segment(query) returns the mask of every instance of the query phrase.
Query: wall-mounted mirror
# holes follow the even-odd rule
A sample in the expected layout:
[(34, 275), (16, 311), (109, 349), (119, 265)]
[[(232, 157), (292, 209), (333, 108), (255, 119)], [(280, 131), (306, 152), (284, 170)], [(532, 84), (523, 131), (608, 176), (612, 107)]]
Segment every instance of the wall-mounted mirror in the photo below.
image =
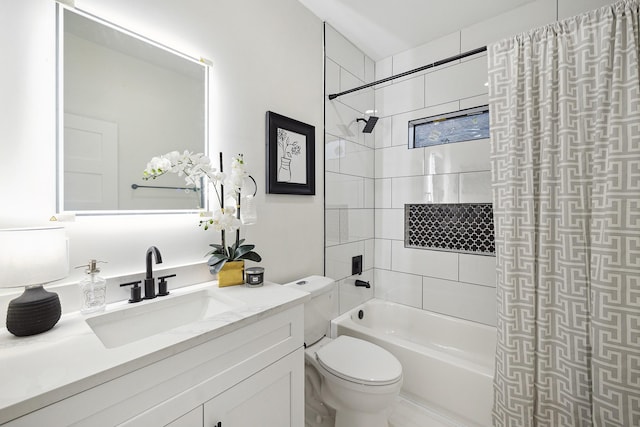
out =
[(157, 181), (142, 181), (142, 172), (151, 158), (174, 150), (206, 153), (208, 74), (207, 65), (87, 14), (59, 6), (58, 13), (58, 127), (59, 154), (58, 159), (58, 210), (91, 213), (170, 210), (194, 211), (205, 207), (204, 196), (200, 190), (187, 189), (183, 178), (170, 174)]

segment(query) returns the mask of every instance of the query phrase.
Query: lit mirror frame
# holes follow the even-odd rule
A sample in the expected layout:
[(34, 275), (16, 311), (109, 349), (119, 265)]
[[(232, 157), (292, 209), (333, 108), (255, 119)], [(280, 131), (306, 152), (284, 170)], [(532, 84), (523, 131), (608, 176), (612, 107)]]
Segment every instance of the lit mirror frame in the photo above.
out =
[[(203, 110), (202, 143), (199, 149), (193, 151), (208, 154), (209, 140), (209, 94), (210, 68), (206, 61), (196, 59), (102, 19), (80, 10), (57, 4), (57, 113), (57, 164), (56, 187), (57, 191), (56, 204), (56, 212), (71, 212), (77, 215), (106, 215), (139, 214), (194, 213), (207, 211), (208, 205), (208, 189), (204, 182), (199, 191), (199, 196), (193, 197), (196, 192), (192, 191), (191, 200), (198, 200), (199, 207), (172, 208), (130, 209), (90, 209), (84, 210), (70, 208), (69, 203), (65, 202), (65, 113), (64, 60), (65, 14), (71, 13), (106, 27), (107, 31), (116, 31), (124, 36), (162, 50), (182, 60), (186, 60), (202, 68), (203, 84)], [(177, 140), (177, 144), (169, 149), (160, 148), (150, 149), (148, 154), (140, 161), (138, 182), (120, 184), (120, 189), (130, 187), (132, 191), (154, 191), (158, 189), (138, 188), (147, 185), (155, 187), (186, 187), (184, 178), (170, 174), (158, 181), (142, 181), (143, 171), (151, 157), (160, 155), (173, 150), (182, 151), (187, 148)], [(120, 177), (116, 176), (115, 180), (120, 181)], [(138, 189), (133, 188), (137, 185)]]

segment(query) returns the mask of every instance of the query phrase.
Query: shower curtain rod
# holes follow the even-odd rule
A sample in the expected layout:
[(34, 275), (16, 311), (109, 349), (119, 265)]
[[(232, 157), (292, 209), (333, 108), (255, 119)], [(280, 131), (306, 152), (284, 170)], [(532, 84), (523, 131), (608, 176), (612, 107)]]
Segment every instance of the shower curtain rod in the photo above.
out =
[(467, 57), (486, 51), (488, 47), (484, 46), (479, 48), (446, 58), (424, 66), (382, 79), (351, 89), (335, 94), (330, 94), (328, 97), (330, 101), (340, 96), (364, 89), (399, 78), (419, 72)]

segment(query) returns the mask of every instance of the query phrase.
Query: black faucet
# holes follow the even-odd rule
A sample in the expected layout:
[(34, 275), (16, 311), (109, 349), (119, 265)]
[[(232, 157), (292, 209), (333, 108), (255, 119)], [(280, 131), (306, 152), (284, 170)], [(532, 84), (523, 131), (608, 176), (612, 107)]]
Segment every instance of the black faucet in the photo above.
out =
[(156, 264), (162, 263), (162, 257), (160, 252), (157, 247), (152, 246), (147, 249), (146, 256), (146, 277), (144, 281), (144, 292), (145, 294), (144, 299), (152, 299), (156, 297), (155, 286), (155, 281), (153, 277), (152, 262), (152, 253), (155, 257)]
[(370, 288), (370, 284), (367, 280), (366, 282), (361, 280), (356, 279), (355, 282), (355, 286), (357, 287), (361, 287)]

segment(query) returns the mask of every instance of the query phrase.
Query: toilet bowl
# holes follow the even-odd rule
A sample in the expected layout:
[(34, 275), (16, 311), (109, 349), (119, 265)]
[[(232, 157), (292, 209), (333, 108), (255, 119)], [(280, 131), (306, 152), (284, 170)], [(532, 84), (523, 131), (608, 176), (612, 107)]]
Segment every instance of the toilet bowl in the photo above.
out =
[(370, 342), (347, 336), (339, 336), (334, 339), (327, 338), (330, 328), (330, 321), (338, 315), (335, 283), (332, 279), (321, 276), (311, 276), (284, 285), (297, 288), (310, 293), (312, 297), (305, 304), (304, 336), (305, 342), (305, 418), (310, 426), (327, 426), (335, 414), (335, 427), (388, 427), (388, 416), (402, 385), (402, 367), (399, 361), (388, 351)]
[(399, 362), (392, 354), (378, 346), (366, 341), (346, 336), (340, 336), (333, 340), (326, 338), (305, 350), (306, 369), (314, 369), (320, 374), (320, 390), (315, 392), (321, 397), (323, 402), (335, 410), (335, 427), (388, 427), (388, 419), (389, 411), (400, 391), (402, 383), (402, 368)]

